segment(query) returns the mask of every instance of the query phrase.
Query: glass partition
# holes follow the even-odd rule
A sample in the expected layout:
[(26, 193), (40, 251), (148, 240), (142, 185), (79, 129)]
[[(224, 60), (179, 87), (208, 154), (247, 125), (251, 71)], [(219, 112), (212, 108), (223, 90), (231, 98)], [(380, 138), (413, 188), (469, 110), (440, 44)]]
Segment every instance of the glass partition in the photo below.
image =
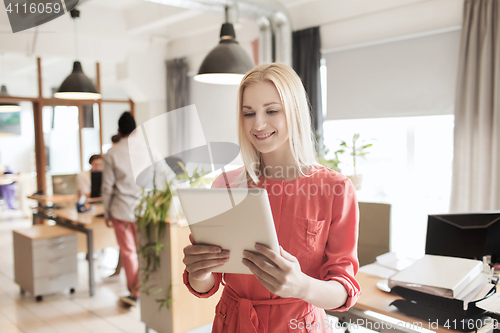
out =
[(6, 187), (4, 188), (7, 194), (3, 199), (7, 204), (7, 208), (20, 209), (27, 218), (31, 213), (27, 196), (32, 194), (37, 191), (34, 143), (34, 123), (32, 106), (32, 102), (20, 102), (21, 111), (12, 113), (0, 113), (0, 163), (1, 169), (7, 173), (17, 174), (15, 183), (10, 183), (8, 179), (4, 178), (3, 172), (0, 172), (0, 178)]
[(75, 174), (80, 172), (80, 154), (79, 131), (79, 118), (78, 107), (74, 106), (59, 106), (53, 107), (45, 106), (42, 111), (43, 113), (43, 120), (44, 140), (46, 148), (46, 158), (48, 162), (48, 171), (51, 175), (66, 174)]
[(19, 104), (22, 108), (20, 112), (8, 113), (0, 113), (0, 164), (7, 167), (16, 173), (31, 173), (35, 172), (34, 139), (34, 124), (32, 107), (32, 103), (28, 102), (23, 102)]

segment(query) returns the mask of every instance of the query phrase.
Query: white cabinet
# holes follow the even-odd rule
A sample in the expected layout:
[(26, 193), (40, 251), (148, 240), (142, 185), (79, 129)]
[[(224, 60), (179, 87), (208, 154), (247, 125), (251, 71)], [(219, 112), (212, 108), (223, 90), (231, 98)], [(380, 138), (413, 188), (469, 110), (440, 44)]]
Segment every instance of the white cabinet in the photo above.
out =
[(14, 267), (15, 281), (21, 288), (21, 292), (28, 291), (37, 298), (38, 301), (42, 300), (42, 295), (61, 291), (65, 289), (69, 289), (73, 292), (78, 283), (77, 264), (77, 232), (60, 226), (37, 225), (26, 229), (13, 230), (14, 260)]

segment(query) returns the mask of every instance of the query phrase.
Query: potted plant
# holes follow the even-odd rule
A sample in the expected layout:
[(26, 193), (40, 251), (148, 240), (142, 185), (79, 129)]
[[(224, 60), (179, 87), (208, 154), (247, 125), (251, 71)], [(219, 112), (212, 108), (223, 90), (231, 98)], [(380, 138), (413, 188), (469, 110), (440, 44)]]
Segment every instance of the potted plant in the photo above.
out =
[(324, 150), (324, 155), (322, 156), (318, 156), (318, 162), (322, 165), (335, 171), (340, 173), (339, 164), (340, 162), (339, 155), (344, 153), (345, 151), (344, 149), (340, 149), (334, 152), (334, 158), (330, 159), (327, 159), (326, 156), (329, 152), (329, 150), (325, 145)]
[[(172, 290), (170, 234), (169, 218), (175, 197), (175, 190), (172, 182), (166, 184), (164, 189), (143, 190), (140, 197), (140, 202), (136, 209), (138, 236), (139, 281), (141, 296), (141, 319), (148, 328), (152, 328), (159, 332), (170, 332), (173, 324), (172, 309)], [(213, 179), (204, 178), (207, 172), (195, 170), (189, 175), (184, 165), (180, 165), (185, 172), (175, 177), (189, 187), (200, 187), (208, 185)]]
[(350, 156), (352, 156), (352, 161), (353, 173), (346, 176), (351, 179), (351, 180), (356, 189), (356, 190), (360, 190), (362, 185), (363, 175), (357, 173), (356, 166), (356, 158), (365, 156), (369, 153), (367, 149), (372, 146), (372, 143), (358, 142), (360, 135), (357, 133), (353, 135), (353, 136), (351, 145), (344, 141), (341, 142), (340, 146), (344, 147), (348, 151)]
[[(172, 322), (171, 308), (172, 300), (170, 293), (171, 289), (171, 284), (170, 269), (168, 260), (169, 248), (168, 244), (169, 240), (167, 220), (168, 215), (172, 202), (172, 194), (170, 184), (166, 184), (164, 190), (155, 189), (142, 191), (139, 204), (136, 208), (137, 226), (137, 240), (138, 244), (137, 248), (139, 265), (139, 281), (141, 296), (141, 319), (147, 326), (159, 331), (164, 331), (163, 327), (168, 328)], [(164, 324), (158, 322), (160, 317), (164, 319)]]

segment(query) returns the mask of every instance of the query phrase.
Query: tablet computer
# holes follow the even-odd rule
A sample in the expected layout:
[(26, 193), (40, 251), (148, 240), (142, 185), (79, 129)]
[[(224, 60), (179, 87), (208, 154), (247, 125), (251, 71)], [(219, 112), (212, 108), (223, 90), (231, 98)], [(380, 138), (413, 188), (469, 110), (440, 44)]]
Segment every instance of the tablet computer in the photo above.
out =
[(177, 191), (181, 205), (193, 237), (196, 244), (216, 245), (230, 252), (230, 257), (228, 262), (213, 272), (244, 274), (253, 274), (242, 262), (244, 249), (255, 252), (254, 243), (261, 243), (279, 253), (279, 246), (267, 191), (263, 189), (253, 188), (249, 189), (244, 188), (222, 189), (178, 189)]

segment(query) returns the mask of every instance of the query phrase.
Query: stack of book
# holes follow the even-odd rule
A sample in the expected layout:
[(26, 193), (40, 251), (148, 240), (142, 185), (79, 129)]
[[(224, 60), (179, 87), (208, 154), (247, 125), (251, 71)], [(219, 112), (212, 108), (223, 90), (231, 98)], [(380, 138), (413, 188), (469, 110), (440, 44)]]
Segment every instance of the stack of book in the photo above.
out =
[(470, 331), (469, 321), (474, 321), (474, 326), (481, 322), (476, 320), (483, 317), (487, 311), (476, 306), (476, 302), (482, 300), (495, 293), (495, 285), (491, 282), (489, 269), (485, 270), (483, 262), (477, 260), (431, 255), (426, 255), (410, 266), (404, 269), (390, 277), (388, 284), (393, 292), (403, 297), (405, 300), (398, 300), (392, 303), (407, 314), (434, 322), (438, 320), (441, 324), (455, 320), (455, 324), (463, 327), (453, 327), (458, 330)]

